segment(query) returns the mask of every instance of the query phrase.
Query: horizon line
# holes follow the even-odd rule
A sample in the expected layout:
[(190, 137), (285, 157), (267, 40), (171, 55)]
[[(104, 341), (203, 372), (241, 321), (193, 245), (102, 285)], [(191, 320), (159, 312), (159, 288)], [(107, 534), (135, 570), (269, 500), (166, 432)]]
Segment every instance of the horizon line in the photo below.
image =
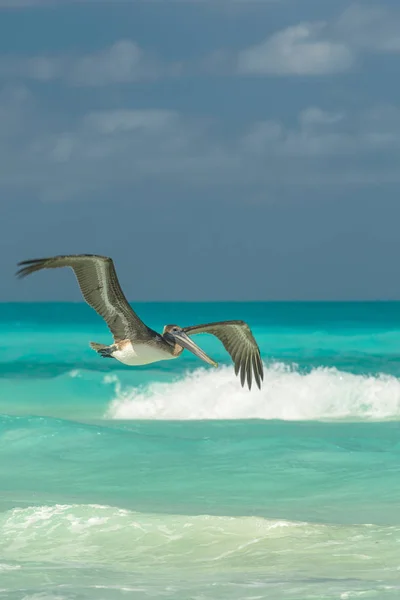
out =
[[(135, 301), (128, 300), (128, 304), (171, 304), (175, 303), (184, 304), (213, 304), (232, 303), (243, 304), (247, 303), (255, 304), (300, 303), (389, 303), (400, 303), (400, 298), (394, 299), (377, 298), (375, 299), (297, 299), (255, 300), (236, 300), (234, 299), (216, 300), (133, 300)], [(83, 300), (0, 300), (0, 304), (79, 304), (91, 306)]]

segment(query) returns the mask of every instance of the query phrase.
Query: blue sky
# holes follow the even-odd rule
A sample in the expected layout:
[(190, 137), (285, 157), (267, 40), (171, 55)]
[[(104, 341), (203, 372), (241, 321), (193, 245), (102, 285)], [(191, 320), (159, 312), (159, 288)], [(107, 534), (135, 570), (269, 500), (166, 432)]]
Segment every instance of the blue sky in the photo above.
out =
[(67, 253), (99, 253), (112, 256), (129, 300), (400, 299), (400, 277), (398, 272), (400, 203), (400, 5), (396, 1), (290, 0), (138, 1), (130, 2), (0, 0), (0, 253), (1, 300), (80, 300), (75, 280), (66, 272), (47, 272), (21, 282), (13, 278), (17, 260)]

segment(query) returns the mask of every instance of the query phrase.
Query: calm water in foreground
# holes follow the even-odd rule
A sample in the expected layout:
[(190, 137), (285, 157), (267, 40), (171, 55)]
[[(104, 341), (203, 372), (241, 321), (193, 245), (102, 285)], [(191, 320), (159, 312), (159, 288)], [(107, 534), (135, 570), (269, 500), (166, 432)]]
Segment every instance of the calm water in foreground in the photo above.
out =
[(133, 369), (99, 357), (88, 346), (89, 341), (109, 342), (111, 336), (100, 318), (84, 304), (2, 304), (0, 316), (0, 598), (34, 600), (149, 598), (212, 600), (400, 598), (400, 303), (306, 304), (141, 304), (134, 306), (148, 325), (160, 330), (165, 323), (187, 324), (239, 317), (248, 321), (260, 344), (265, 366), (264, 389), (242, 390), (221, 344), (208, 335), (195, 339), (222, 366), (216, 370), (202, 364), (186, 352), (180, 360)]

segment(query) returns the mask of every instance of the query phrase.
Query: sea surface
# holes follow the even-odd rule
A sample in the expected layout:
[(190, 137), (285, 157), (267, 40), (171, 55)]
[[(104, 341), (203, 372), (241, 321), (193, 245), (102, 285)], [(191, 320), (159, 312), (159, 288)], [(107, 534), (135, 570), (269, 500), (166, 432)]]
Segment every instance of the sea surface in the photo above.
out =
[(224, 319), (245, 319), (258, 340), (266, 369), (262, 391), (242, 389), (222, 345), (209, 335), (197, 336), (196, 340), (221, 366), (216, 370), (185, 351), (180, 359), (133, 369), (99, 356), (89, 348), (89, 340), (107, 343), (112, 339), (102, 320), (86, 304), (1, 304), (0, 317), (0, 598), (15, 600), (168, 599), (193, 600), (278, 600), (400, 598), (400, 303), (279, 303), (135, 304), (135, 309), (150, 326), (160, 331), (166, 323), (185, 325)]

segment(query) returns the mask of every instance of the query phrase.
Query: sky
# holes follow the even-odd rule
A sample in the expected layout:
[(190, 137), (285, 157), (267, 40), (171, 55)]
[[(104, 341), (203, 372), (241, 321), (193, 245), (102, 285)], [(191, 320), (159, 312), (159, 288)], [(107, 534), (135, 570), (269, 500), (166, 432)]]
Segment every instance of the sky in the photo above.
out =
[(398, 0), (348, 2), (344, 0), (220, 0), (100, 2), (93, 0), (0, 0), (0, 301), (82, 300), (75, 280), (66, 270), (42, 272), (20, 282), (14, 276), (17, 261), (61, 254), (94, 253), (113, 257), (123, 290), (130, 301), (215, 300), (400, 300), (400, 6)]

